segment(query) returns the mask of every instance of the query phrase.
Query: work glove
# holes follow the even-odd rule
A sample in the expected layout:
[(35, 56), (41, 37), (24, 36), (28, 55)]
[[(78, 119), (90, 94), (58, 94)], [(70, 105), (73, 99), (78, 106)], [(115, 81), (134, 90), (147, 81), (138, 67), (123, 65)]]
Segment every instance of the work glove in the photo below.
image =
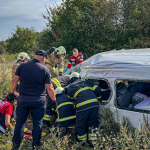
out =
[(64, 70), (65, 72), (70, 68), (65, 68)]
[(64, 74), (61, 72), (59, 72), (59, 76), (62, 76)]
[(8, 101), (11, 103), (13, 103), (15, 99), (17, 99), (15, 94), (13, 93), (9, 93), (9, 96)]

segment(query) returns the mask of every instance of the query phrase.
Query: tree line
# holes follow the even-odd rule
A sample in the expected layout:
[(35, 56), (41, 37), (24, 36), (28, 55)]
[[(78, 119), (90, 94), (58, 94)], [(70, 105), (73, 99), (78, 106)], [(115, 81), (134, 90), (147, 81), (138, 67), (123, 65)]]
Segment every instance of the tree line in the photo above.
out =
[(39, 49), (49, 50), (52, 46), (57, 47), (61, 45), (65, 47), (68, 54), (71, 54), (73, 48), (78, 48), (80, 52), (82, 52), (85, 57), (88, 57), (96, 53), (107, 51), (115, 49), (125, 49), (146, 48), (150, 47), (150, 0), (72, 0), (62, 0), (62, 2), (59, 6), (55, 3), (54, 6), (46, 6), (47, 14), (42, 16), (47, 22), (47, 28), (40, 32), (36, 32), (35, 28), (21, 28), (17, 26), (15, 33), (11, 34), (13, 35), (5, 41), (0, 41), (0, 50), (3, 45), (6, 52), (11, 53), (17, 53), (23, 51), (30, 53), (34, 52)]

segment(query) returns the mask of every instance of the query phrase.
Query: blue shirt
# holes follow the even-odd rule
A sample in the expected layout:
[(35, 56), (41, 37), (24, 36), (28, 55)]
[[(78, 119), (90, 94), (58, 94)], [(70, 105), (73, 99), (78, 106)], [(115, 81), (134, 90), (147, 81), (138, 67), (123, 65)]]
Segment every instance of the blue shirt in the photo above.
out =
[(51, 74), (48, 68), (44, 66), (44, 64), (40, 61), (36, 59), (34, 59), (32, 60), (27, 62), (21, 63), (19, 67), (17, 69), (15, 75), (19, 76), (20, 78), (19, 92), (19, 96), (17, 100), (18, 101), (22, 102), (33, 101), (31, 102), (40, 101), (45, 101), (46, 99), (46, 91), (45, 84), (52, 84), (50, 74)]

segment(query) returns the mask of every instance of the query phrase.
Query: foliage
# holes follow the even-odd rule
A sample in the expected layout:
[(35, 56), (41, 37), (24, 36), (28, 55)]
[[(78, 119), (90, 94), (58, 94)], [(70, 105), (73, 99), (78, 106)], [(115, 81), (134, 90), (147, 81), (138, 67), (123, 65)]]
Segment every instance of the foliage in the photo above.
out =
[(86, 58), (98, 52), (107, 51), (113, 49), (119, 49), (126, 48), (124, 49), (139, 48), (145, 48), (150, 47), (149, 42), (150, 44), (150, 26), (149, 22), (150, 18), (150, 1), (148, 0), (103, 0), (88, 0), (84, 1), (76, 0), (73, 1), (69, 0), (64, 0), (59, 7), (56, 3), (54, 6), (46, 6), (47, 11), (47, 15), (43, 15), (44, 19), (48, 20), (47, 26), (52, 32), (56, 39), (55, 45), (63, 45), (67, 49), (67, 53), (72, 53), (72, 49), (76, 47), (83, 53)]
[(48, 50), (50, 50), (50, 48), (56, 46), (54, 45), (55, 39), (55, 37), (53, 35), (52, 30), (48, 29), (44, 29), (41, 33), (40, 31), (37, 41), (38, 41), (38, 45), (39, 49), (43, 49), (47, 51)]
[(27, 28), (20, 28), (18, 25), (15, 31), (15, 33), (12, 33), (12, 37), (6, 40), (7, 43), (8, 41), (7, 52), (10, 53), (16, 53), (23, 52), (32, 53), (36, 51), (37, 51), (38, 45), (37, 39), (38, 35), (38, 31), (37, 33), (33, 27), (29, 28), (31, 29)]

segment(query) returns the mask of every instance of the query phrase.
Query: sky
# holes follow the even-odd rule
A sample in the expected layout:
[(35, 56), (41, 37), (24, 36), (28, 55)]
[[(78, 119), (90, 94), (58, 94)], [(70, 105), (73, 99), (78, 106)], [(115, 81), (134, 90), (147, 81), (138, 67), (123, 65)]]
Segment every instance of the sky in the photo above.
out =
[(60, 5), (62, 1), (62, 0), (0, 0), (0, 41), (3, 40), (4, 40), (10, 36), (11, 36), (11, 33), (16, 29), (16, 25), (18, 25), (20, 27), (26, 28), (35, 27), (36, 31), (42, 31), (46, 26), (45, 22), (47, 21), (43, 18), (42, 14), (47, 15), (47, 12), (45, 6), (53, 6), (55, 3), (56, 1), (57, 5)]

